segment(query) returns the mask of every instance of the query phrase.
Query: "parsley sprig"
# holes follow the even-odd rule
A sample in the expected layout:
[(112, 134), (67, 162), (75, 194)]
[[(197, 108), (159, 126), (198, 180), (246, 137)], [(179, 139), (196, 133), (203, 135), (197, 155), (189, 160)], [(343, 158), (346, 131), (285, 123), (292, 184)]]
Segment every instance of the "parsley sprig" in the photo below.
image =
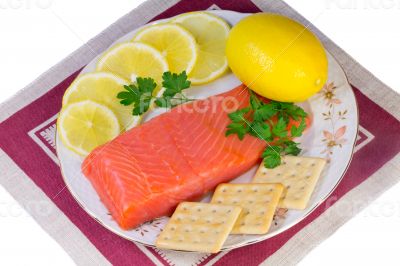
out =
[[(266, 168), (274, 168), (281, 165), (281, 155), (293, 155), (297, 156), (302, 150), (298, 147), (299, 143), (293, 141), (292, 139), (301, 136), (306, 127), (306, 121), (307, 113), (300, 107), (292, 103), (273, 101), (266, 103), (262, 101), (250, 89), (250, 101), (249, 106), (228, 114), (231, 121), (227, 128), (226, 135), (236, 134), (241, 141), (247, 133), (268, 142), (268, 145), (262, 154), (263, 161)], [(301, 122), (297, 126), (293, 125), (288, 129), (290, 119)]]
[(186, 97), (183, 93), (184, 90), (189, 88), (191, 84), (185, 71), (179, 74), (168, 72), (164, 72), (162, 76), (162, 84), (164, 91), (161, 97), (154, 96), (157, 85), (153, 78), (147, 78), (137, 77), (136, 84), (124, 85), (125, 90), (118, 93), (117, 97), (122, 105), (128, 106), (133, 104), (132, 115), (141, 115), (147, 112), (153, 101), (158, 107), (172, 108), (180, 104), (194, 100)]
[(184, 90), (190, 88), (191, 82), (187, 80), (187, 76), (185, 70), (179, 74), (168, 72), (163, 73), (163, 79), (162, 86), (166, 89), (163, 93), (163, 98), (158, 98), (155, 102), (157, 106), (171, 108), (176, 106), (185, 102), (191, 101), (194, 99), (189, 99), (181, 92)]

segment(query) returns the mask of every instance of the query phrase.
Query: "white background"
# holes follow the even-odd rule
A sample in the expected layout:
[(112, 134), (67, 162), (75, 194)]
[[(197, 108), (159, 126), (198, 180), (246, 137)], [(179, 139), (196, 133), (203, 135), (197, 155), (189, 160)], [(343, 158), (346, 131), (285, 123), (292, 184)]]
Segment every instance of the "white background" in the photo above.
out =
[[(71, 0), (0, 0), (0, 71), (1, 75), (0, 102), (7, 99), (46, 70), (93, 37), (103, 29), (143, 1), (128, 0), (122, 1), (87, 0), (83, 1)], [(396, 0), (286, 0), (290, 4), (369, 70), (391, 87), (400, 92), (400, 51), (400, 1)], [(399, 265), (400, 184), (387, 192), (369, 207), (337, 231), (334, 235), (317, 247), (302, 261), (301, 265), (380, 265)], [(73, 262), (57, 243), (46, 234), (12, 198), (4, 189), (0, 187), (0, 265), (73, 265)]]

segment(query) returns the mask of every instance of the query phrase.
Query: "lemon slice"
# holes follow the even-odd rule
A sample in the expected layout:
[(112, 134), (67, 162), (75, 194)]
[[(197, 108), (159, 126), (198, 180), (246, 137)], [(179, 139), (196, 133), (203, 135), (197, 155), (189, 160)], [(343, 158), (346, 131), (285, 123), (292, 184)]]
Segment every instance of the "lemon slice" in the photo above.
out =
[(195, 65), (197, 57), (197, 46), (195, 38), (184, 27), (174, 24), (154, 24), (156, 25), (149, 26), (139, 31), (133, 39), (133, 41), (139, 41), (150, 45), (156, 48), (166, 59), (168, 63), (170, 71), (174, 73), (180, 73), (185, 70), (188, 74), (191, 72)]
[(112, 73), (106, 72), (96, 72), (94, 73), (89, 73), (79, 76), (70, 86), (66, 91), (63, 97), (63, 107), (68, 104), (86, 100), (90, 100), (106, 106), (114, 112), (118, 119), (123, 130), (131, 128), (139, 124), (141, 119), (141, 116), (132, 116), (132, 106), (125, 106), (121, 104), (117, 98), (117, 94), (121, 91), (123, 91), (123, 86), (129, 84), (128, 81)]
[(115, 114), (105, 106), (89, 100), (70, 104), (64, 107), (61, 112), (57, 121), (57, 130), (61, 139), (61, 140), (66, 147), (80, 155), (85, 156), (98, 146), (103, 144), (115, 138), (120, 132), (120, 128), (118, 120)]
[(168, 71), (168, 64), (166, 60), (158, 50), (151, 46), (143, 43), (124, 43), (115, 45), (108, 50), (99, 61), (97, 65), (97, 71), (103, 71), (112, 72), (130, 81), (135, 82), (137, 77), (151, 77), (158, 83), (161, 81), (163, 72)]
[(228, 65), (225, 53), (225, 47), (230, 28), (226, 21), (218, 17), (205, 12), (191, 12), (176, 17), (171, 22), (181, 25), (193, 34), (196, 40), (199, 48), (197, 61), (195, 66), (189, 76), (190, 79), (193, 84), (203, 84), (214, 80), (223, 74), (228, 69)]

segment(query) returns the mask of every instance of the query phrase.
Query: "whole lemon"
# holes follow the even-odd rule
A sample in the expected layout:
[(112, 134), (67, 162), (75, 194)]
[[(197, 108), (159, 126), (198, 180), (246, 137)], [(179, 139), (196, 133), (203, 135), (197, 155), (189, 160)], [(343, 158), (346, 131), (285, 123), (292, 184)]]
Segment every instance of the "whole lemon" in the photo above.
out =
[(226, 53), (229, 65), (234, 74), (248, 87), (263, 96), (277, 101), (290, 102), (302, 102), (320, 90), (327, 80), (328, 72), (328, 61), (324, 47), (315, 35), (305, 27), (299, 23), (286, 17), (277, 14), (263, 13), (257, 13), (243, 19), (233, 27), (228, 37), (226, 49)]

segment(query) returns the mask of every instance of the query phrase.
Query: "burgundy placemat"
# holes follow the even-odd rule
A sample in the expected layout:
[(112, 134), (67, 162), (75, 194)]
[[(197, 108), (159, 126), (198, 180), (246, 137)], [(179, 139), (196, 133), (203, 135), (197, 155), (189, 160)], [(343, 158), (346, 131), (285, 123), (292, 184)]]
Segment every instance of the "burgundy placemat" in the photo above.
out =
[[(4, 154), (0, 159), (7, 157), (7, 162), (11, 160), (13, 164), (7, 164), (10, 168), (14, 167), (23, 172), (23, 178), (28, 178), (34, 182), (28, 186), (36, 186), (44, 193), (43, 200), (50, 201), (60, 212), (59, 219), (65, 219), (64, 230), (70, 227), (78, 231), (66, 244), (62, 238), (68, 235), (61, 229), (50, 232), (64, 247), (85, 238), (89, 240), (82, 249), (87, 247), (100, 253), (89, 259), (85, 258), (88, 254), (71, 247), (66, 249), (78, 264), (105, 264), (110, 263), (114, 265), (145, 265), (150, 264), (173, 265), (203, 265), (207, 264), (226, 265), (257, 265), (272, 258), (275, 263), (288, 263), (300, 259), (304, 254), (298, 251), (297, 257), (291, 260), (287, 258), (277, 258), (278, 251), (291, 245), (295, 248), (302, 248), (292, 242), (301, 237), (303, 229), (312, 225), (331, 208), (356, 187), (362, 188), (362, 184), (386, 164), (397, 156), (400, 150), (400, 122), (381, 105), (365, 95), (370, 90), (360, 82), (351, 83), (359, 106), (360, 128), (357, 144), (352, 163), (342, 181), (333, 194), (308, 217), (288, 230), (272, 238), (259, 243), (216, 255), (204, 254), (194, 254), (159, 250), (132, 243), (108, 231), (88, 215), (76, 202), (66, 188), (61, 176), (55, 149), (55, 122), (63, 94), (79, 72), (80, 67), (77, 67), (74, 73), (66, 75), (56, 86), (48, 86), (43, 95), (34, 100), (28, 102), (18, 110), (10, 110), (9, 105), (3, 105), (1, 111), (11, 114), (0, 122), (0, 147)], [(260, 8), (250, 0), (230, 1), (215, 0), (205, 1), (195, 1), (183, 0), (155, 16), (154, 19), (165, 18), (189, 11), (221, 8), (243, 12), (259, 12)], [(50, 215), (35, 217), (45, 229), (51, 224)], [(2, 182), (6, 187), (13, 183), (5, 172)], [(29, 196), (23, 199), (13, 190), (14, 196), (22, 202), (29, 201)], [(165, 8), (171, 4), (163, 1), (159, 8)], [(388, 89), (383, 84), (375, 89), (384, 91)], [(33, 86), (25, 89), (24, 94), (37, 87)], [(134, 16), (140, 9), (127, 15)], [(124, 31), (133, 30), (125, 25)], [(25, 191), (25, 196), (29, 195), (30, 191)], [(10, 101), (19, 101), (15, 98)], [(386, 176), (381, 176), (382, 181)], [(370, 81), (375, 84), (376, 80)]]

